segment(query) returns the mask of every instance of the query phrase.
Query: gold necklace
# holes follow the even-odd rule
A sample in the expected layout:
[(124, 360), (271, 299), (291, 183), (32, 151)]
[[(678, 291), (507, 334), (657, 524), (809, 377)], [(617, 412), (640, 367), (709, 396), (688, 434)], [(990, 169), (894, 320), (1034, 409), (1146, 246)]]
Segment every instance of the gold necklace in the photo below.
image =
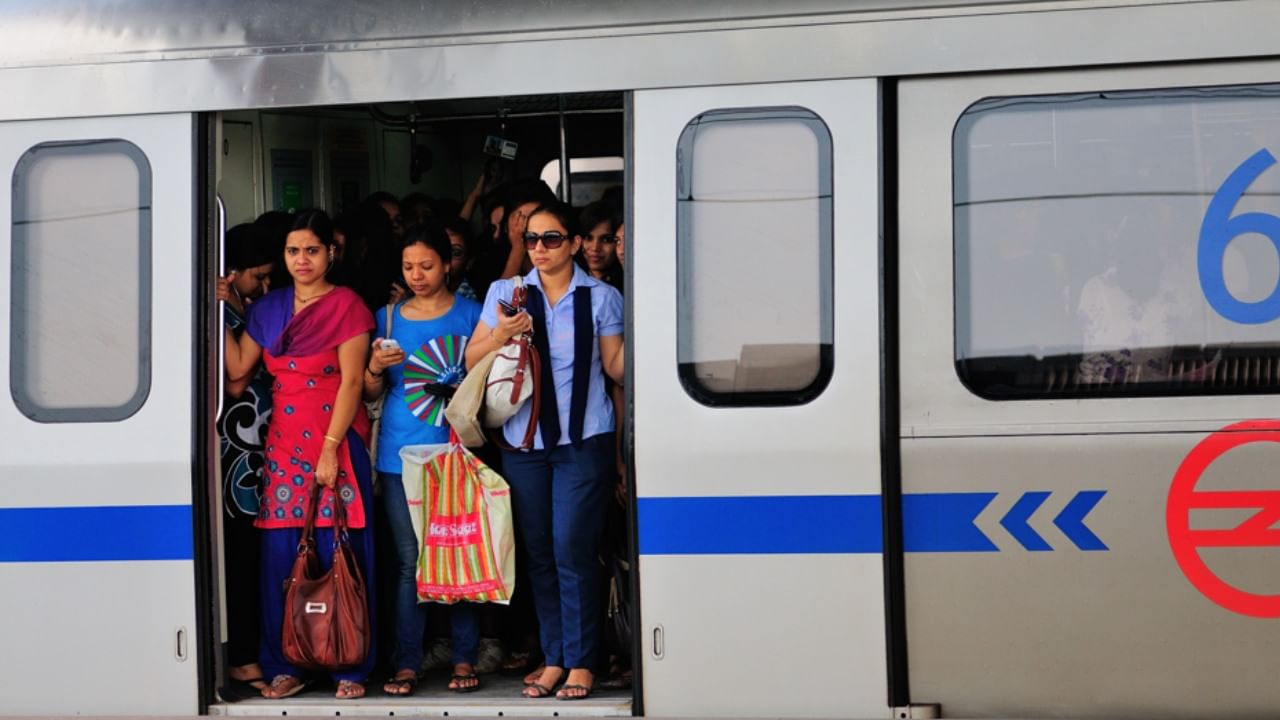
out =
[(295, 293), (295, 300), (304, 305), (316, 299), (325, 295), (333, 289), (332, 287), (310, 297), (302, 298)]

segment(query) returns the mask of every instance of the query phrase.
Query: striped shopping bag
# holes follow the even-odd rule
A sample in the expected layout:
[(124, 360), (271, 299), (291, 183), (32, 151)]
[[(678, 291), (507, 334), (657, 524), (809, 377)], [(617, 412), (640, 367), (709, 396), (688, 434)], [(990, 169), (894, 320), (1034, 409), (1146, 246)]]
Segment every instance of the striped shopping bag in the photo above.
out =
[(461, 445), (455, 443), (425, 459), (421, 471), (422, 492), (423, 542), (418, 565), (417, 590), (420, 601), (446, 603), (463, 601), (507, 604), (514, 589), (514, 545), (509, 486), (501, 477)]

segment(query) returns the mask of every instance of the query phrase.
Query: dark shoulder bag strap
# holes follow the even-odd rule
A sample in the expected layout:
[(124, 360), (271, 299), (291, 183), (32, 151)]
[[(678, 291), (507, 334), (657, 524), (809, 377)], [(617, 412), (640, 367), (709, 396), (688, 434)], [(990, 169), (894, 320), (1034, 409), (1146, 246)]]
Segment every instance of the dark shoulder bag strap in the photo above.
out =
[(562, 434), (562, 429), (559, 423), (559, 411), (555, 393), (543, 296), (539, 289), (531, 285), (526, 285), (526, 308), (533, 322), (533, 346), (536, 350), (531, 359), (538, 363), (540, 376), (535, 387), (535, 396), (538, 400), (538, 405), (534, 408), (537, 413), (530, 416), (536, 418), (541, 431), (544, 449), (551, 450), (558, 444)]
[(570, 438), (576, 447), (582, 443), (593, 352), (593, 342), (596, 340), (592, 313), (591, 288), (587, 286), (579, 286), (574, 293), (574, 358), (570, 421)]

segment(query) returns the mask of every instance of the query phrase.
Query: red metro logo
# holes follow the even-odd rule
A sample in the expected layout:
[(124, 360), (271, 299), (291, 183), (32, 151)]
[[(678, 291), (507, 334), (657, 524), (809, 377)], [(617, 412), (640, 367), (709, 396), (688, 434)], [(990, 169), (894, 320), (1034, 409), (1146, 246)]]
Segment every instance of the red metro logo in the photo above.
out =
[[(1280, 443), (1280, 420), (1250, 420), (1228, 426), (1208, 436), (1193, 448), (1176, 471), (1169, 492), (1166, 509), (1167, 532), (1174, 557), (1187, 579), (1206, 597), (1227, 610), (1256, 618), (1280, 618), (1280, 595), (1252, 593), (1228, 583), (1209, 568), (1199, 553), (1201, 548), (1219, 548), (1280, 547), (1280, 530), (1271, 527), (1280, 521), (1280, 490), (1197, 490), (1197, 483), (1207, 468), (1228, 451), (1246, 444), (1262, 442)], [(1192, 510), (1257, 510), (1247, 519), (1232, 529), (1192, 529), (1190, 519)]]

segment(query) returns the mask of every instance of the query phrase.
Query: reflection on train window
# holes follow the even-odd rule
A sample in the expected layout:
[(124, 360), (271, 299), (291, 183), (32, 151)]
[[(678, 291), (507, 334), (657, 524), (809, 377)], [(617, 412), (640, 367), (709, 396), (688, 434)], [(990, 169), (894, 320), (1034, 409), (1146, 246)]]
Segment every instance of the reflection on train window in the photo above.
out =
[(151, 181), (149, 162), (138, 147), (121, 139), (49, 143), (33, 146), (19, 159), (13, 174), (10, 391), (20, 411), (39, 422), (119, 421), (135, 413), (148, 395), (150, 379)]
[(783, 405), (805, 403), (820, 394), (830, 379), (833, 355), (832, 284), (832, 193), (830, 132), (820, 118), (806, 108), (782, 107), (707, 111), (690, 121), (680, 137), (677, 160), (678, 364), (680, 380), (691, 397), (707, 405)]
[[(1280, 85), (989, 99), (973, 105), (961, 116), (954, 134), (954, 187), (956, 366), (961, 379), (974, 392), (989, 399), (1280, 392), (1280, 320), (1247, 321), (1210, 303), (1216, 292), (1201, 281), (1202, 272), (1218, 273), (1232, 302), (1253, 305), (1271, 296), (1280, 276), (1280, 247), (1260, 234), (1240, 233), (1200, 268), (1198, 254), (1206, 208), (1226, 179), (1245, 161), (1266, 148), (1280, 153)], [(1260, 174), (1227, 212), (1280, 214), (1280, 168)]]

